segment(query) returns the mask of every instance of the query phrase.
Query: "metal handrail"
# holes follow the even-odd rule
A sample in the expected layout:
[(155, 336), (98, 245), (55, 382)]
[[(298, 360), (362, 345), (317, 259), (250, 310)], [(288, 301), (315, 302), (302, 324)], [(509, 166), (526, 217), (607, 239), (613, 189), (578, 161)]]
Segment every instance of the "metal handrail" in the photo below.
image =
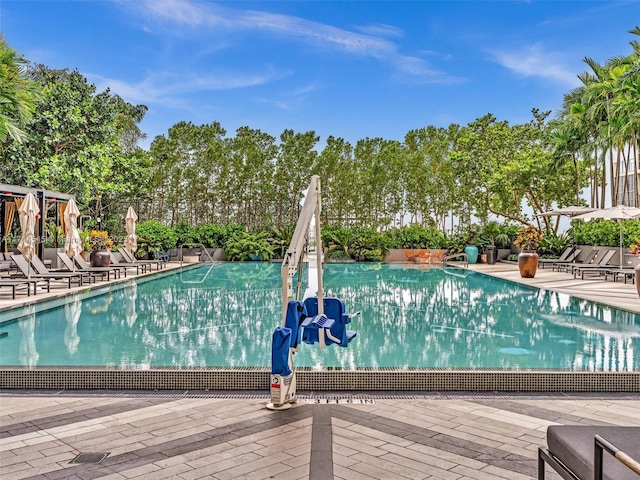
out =
[(182, 276), (184, 270), (185, 269), (181, 268), (180, 273), (181, 281), (184, 283), (203, 283), (208, 276), (211, 270), (216, 263), (209, 253), (205, 246), (201, 243), (184, 243), (179, 247), (180, 257), (180, 266), (183, 267), (183, 260), (182, 249), (185, 247), (191, 248), (196, 247), (201, 247), (204, 252), (209, 257), (209, 261), (203, 263), (209, 263), (209, 267), (206, 273), (202, 279), (198, 281), (190, 281), (184, 280)]
[(443, 258), (443, 267), (447, 266), (447, 261), (455, 258), (462, 257), (464, 262), (465, 268), (468, 268), (468, 257), (466, 253), (462, 252), (454, 254), (448, 255)]

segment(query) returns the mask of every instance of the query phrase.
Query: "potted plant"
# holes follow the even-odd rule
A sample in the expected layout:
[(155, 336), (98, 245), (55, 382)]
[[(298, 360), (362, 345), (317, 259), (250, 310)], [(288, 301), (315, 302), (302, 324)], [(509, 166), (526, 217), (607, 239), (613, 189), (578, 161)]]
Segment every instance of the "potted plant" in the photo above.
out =
[(110, 238), (107, 231), (91, 230), (89, 237), (89, 242), (91, 249), (90, 262), (93, 267), (108, 267), (110, 264), (110, 255), (109, 250), (114, 246), (113, 242)]
[(506, 233), (502, 232), (499, 224), (495, 221), (489, 221), (484, 227), (482, 232), (484, 237), (487, 239), (487, 263), (491, 264), (495, 264), (497, 260), (497, 245), (509, 243), (509, 237)]
[(522, 226), (518, 231), (514, 244), (522, 250), (518, 256), (518, 262), (520, 274), (523, 278), (534, 278), (537, 270), (538, 262), (539, 258), (537, 250), (543, 237), (542, 233), (539, 229), (532, 225)]
[(464, 249), (464, 252), (467, 256), (468, 263), (473, 264), (477, 263), (478, 259), (479, 252), (478, 248), (476, 244), (476, 237), (477, 233), (472, 225), (469, 229), (467, 236), (466, 245)]

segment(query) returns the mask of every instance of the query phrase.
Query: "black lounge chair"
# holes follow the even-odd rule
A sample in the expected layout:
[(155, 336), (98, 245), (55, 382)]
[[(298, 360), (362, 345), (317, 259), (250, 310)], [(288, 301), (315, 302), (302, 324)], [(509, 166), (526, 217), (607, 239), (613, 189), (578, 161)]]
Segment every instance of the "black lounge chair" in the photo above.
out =
[(83, 280), (86, 279), (96, 281), (88, 274), (84, 273), (62, 272), (49, 272), (37, 256), (32, 260), (39, 259), (29, 263), (22, 254), (12, 254), (12, 259), (17, 266), (20, 272), (20, 277), (38, 279), (61, 280), (59, 281), (65, 280), (68, 282), (68, 286), (70, 289), (74, 282), (81, 286), (83, 285)]
[[(75, 267), (74, 261), (64, 252), (57, 252), (57, 257), (61, 260), (67, 271), (74, 272), (88, 273), (94, 276), (100, 276), (103, 280), (106, 275), (107, 281), (111, 281), (111, 274), (116, 278), (120, 278), (121, 269), (109, 267), (93, 267), (89, 266), (85, 267)], [(125, 271), (125, 277), (126, 275), (126, 269)]]
[(110, 252), (111, 265), (116, 266), (123, 268), (136, 268), (136, 274), (144, 273), (151, 270), (151, 265), (148, 264), (135, 262), (136, 263), (126, 262), (120, 262), (113, 252)]
[(164, 267), (166, 263), (165, 259), (144, 260), (136, 259), (134, 255), (127, 250), (123, 248), (119, 252), (123, 259), (124, 263), (139, 264), (156, 265), (156, 269), (158, 270)]
[(547, 442), (548, 448), (540, 447), (538, 451), (538, 480), (545, 480), (545, 464), (551, 466), (563, 479), (570, 480), (638, 480), (640, 473), (640, 427), (555, 425), (547, 428)]
[(578, 255), (571, 261), (561, 262), (557, 262), (552, 265), (552, 271), (565, 272), (572, 272), (573, 268), (580, 266), (594, 263), (597, 259), (600, 253), (600, 249), (591, 249), (581, 261)]
[(628, 267), (624, 267), (620, 268), (612, 268), (606, 269), (604, 273), (605, 277), (605, 280), (608, 280), (609, 276), (611, 276), (614, 282), (617, 282), (619, 277), (623, 278), (625, 285), (629, 280), (632, 284), (635, 283), (635, 269)]
[(614, 267), (609, 263), (615, 254), (615, 250), (609, 250), (602, 256), (598, 262), (586, 265), (577, 266), (573, 268), (573, 275), (575, 279), (579, 275), (583, 280), (585, 277), (585, 275), (592, 275), (597, 274), (597, 276), (603, 275), (605, 271)]
[(80, 268), (81, 272), (83, 270), (88, 271), (94, 268), (107, 268), (114, 272), (118, 271), (118, 275), (120, 275), (120, 272), (124, 271), (124, 276), (127, 277), (127, 272), (126, 268), (120, 265), (114, 265), (112, 264), (107, 267), (92, 267), (91, 264), (79, 255), (76, 255), (73, 259)]
[(25, 287), (26, 288), (27, 296), (31, 296), (31, 287), (33, 284), (33, 290), (34, 296), (37, 292), (37, 287), (42, 286), (46, 288), (48, 293), (50, 290), (50, 279), (25, 279), (11, 278), (13, 279), (2, 278), (0, 281), (0, 287), (11, 288), (12, 292), (12, 299), (16, 299), (16, 293), (20, 288)]
[(557, 259), (539, 259), (539, 265), (543, 270), (545, 267), (545, 265), (550, 265), (552, 266), (559, 263), (573, 262), (577, 257), (581, 251), (580, 249), (575, 249), (571, 246), (566, 248)]

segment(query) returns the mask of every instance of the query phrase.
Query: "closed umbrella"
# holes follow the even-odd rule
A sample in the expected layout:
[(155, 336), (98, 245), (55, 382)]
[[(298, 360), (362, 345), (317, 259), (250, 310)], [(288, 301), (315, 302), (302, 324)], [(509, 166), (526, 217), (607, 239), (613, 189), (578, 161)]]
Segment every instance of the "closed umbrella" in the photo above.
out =
[(64, 211), (63, 218), (66, 230), (65, 247), (65, 251), (69, 257), (73, 258), (82, 252), (83, 248), (77, 227), (77, 219), (80, 213), (74, 199), (72, 197), (69, 201)]
[(634, 219), (640, 217), (640, 208), (630, 207), (619, 205), (618, 206), (605, 209), (600, 209), (580, 215), (574, 218), (587, 219), (599, 218), (604, 219), (617, 219), (620, 224), (620, 268), (623, 268), (623, 233), (622, 220)]
[(125, 248), (133, 254), (137, 248), (137, 236), (135, 233), (135, 228), (138, 217), (132, 206), (129, 206), (125, 219), (126, 224), (125, 226), (127, 234), (124, 244)]
[(30, 261), (34, 257), (36, 249), (35, 226), (36, 220), (36, 216), (40, 211), (36, 199), (32, 193), (28, 193), (25, 197), (19, 209), (20, 222), (22, 233), (21, 238), (18, 245), (18, 249), (26, 259)]

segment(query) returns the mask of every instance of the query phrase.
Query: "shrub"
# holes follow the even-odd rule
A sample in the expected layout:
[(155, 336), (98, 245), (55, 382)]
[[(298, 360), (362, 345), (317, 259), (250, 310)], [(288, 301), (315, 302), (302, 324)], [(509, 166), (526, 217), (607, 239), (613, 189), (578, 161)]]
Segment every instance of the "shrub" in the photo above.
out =
[(267, 237), (267, 232), (251, 233), (242, 231), (234, 233), (227, 241), (224, 248), (227, 259), (235, 261), (241, 261), (258, 259), (263, 260), (269, 260), (273, 258), (274, 252)]
[(162, 250), (166, 250), (177, 247), (177, 235), (171, 227), (167, 226), (156, 220), (149, 220), (147, 221), (138, 223), (136, 226), (136, 234), (148, 240), (150, 244), (155, 245)]

